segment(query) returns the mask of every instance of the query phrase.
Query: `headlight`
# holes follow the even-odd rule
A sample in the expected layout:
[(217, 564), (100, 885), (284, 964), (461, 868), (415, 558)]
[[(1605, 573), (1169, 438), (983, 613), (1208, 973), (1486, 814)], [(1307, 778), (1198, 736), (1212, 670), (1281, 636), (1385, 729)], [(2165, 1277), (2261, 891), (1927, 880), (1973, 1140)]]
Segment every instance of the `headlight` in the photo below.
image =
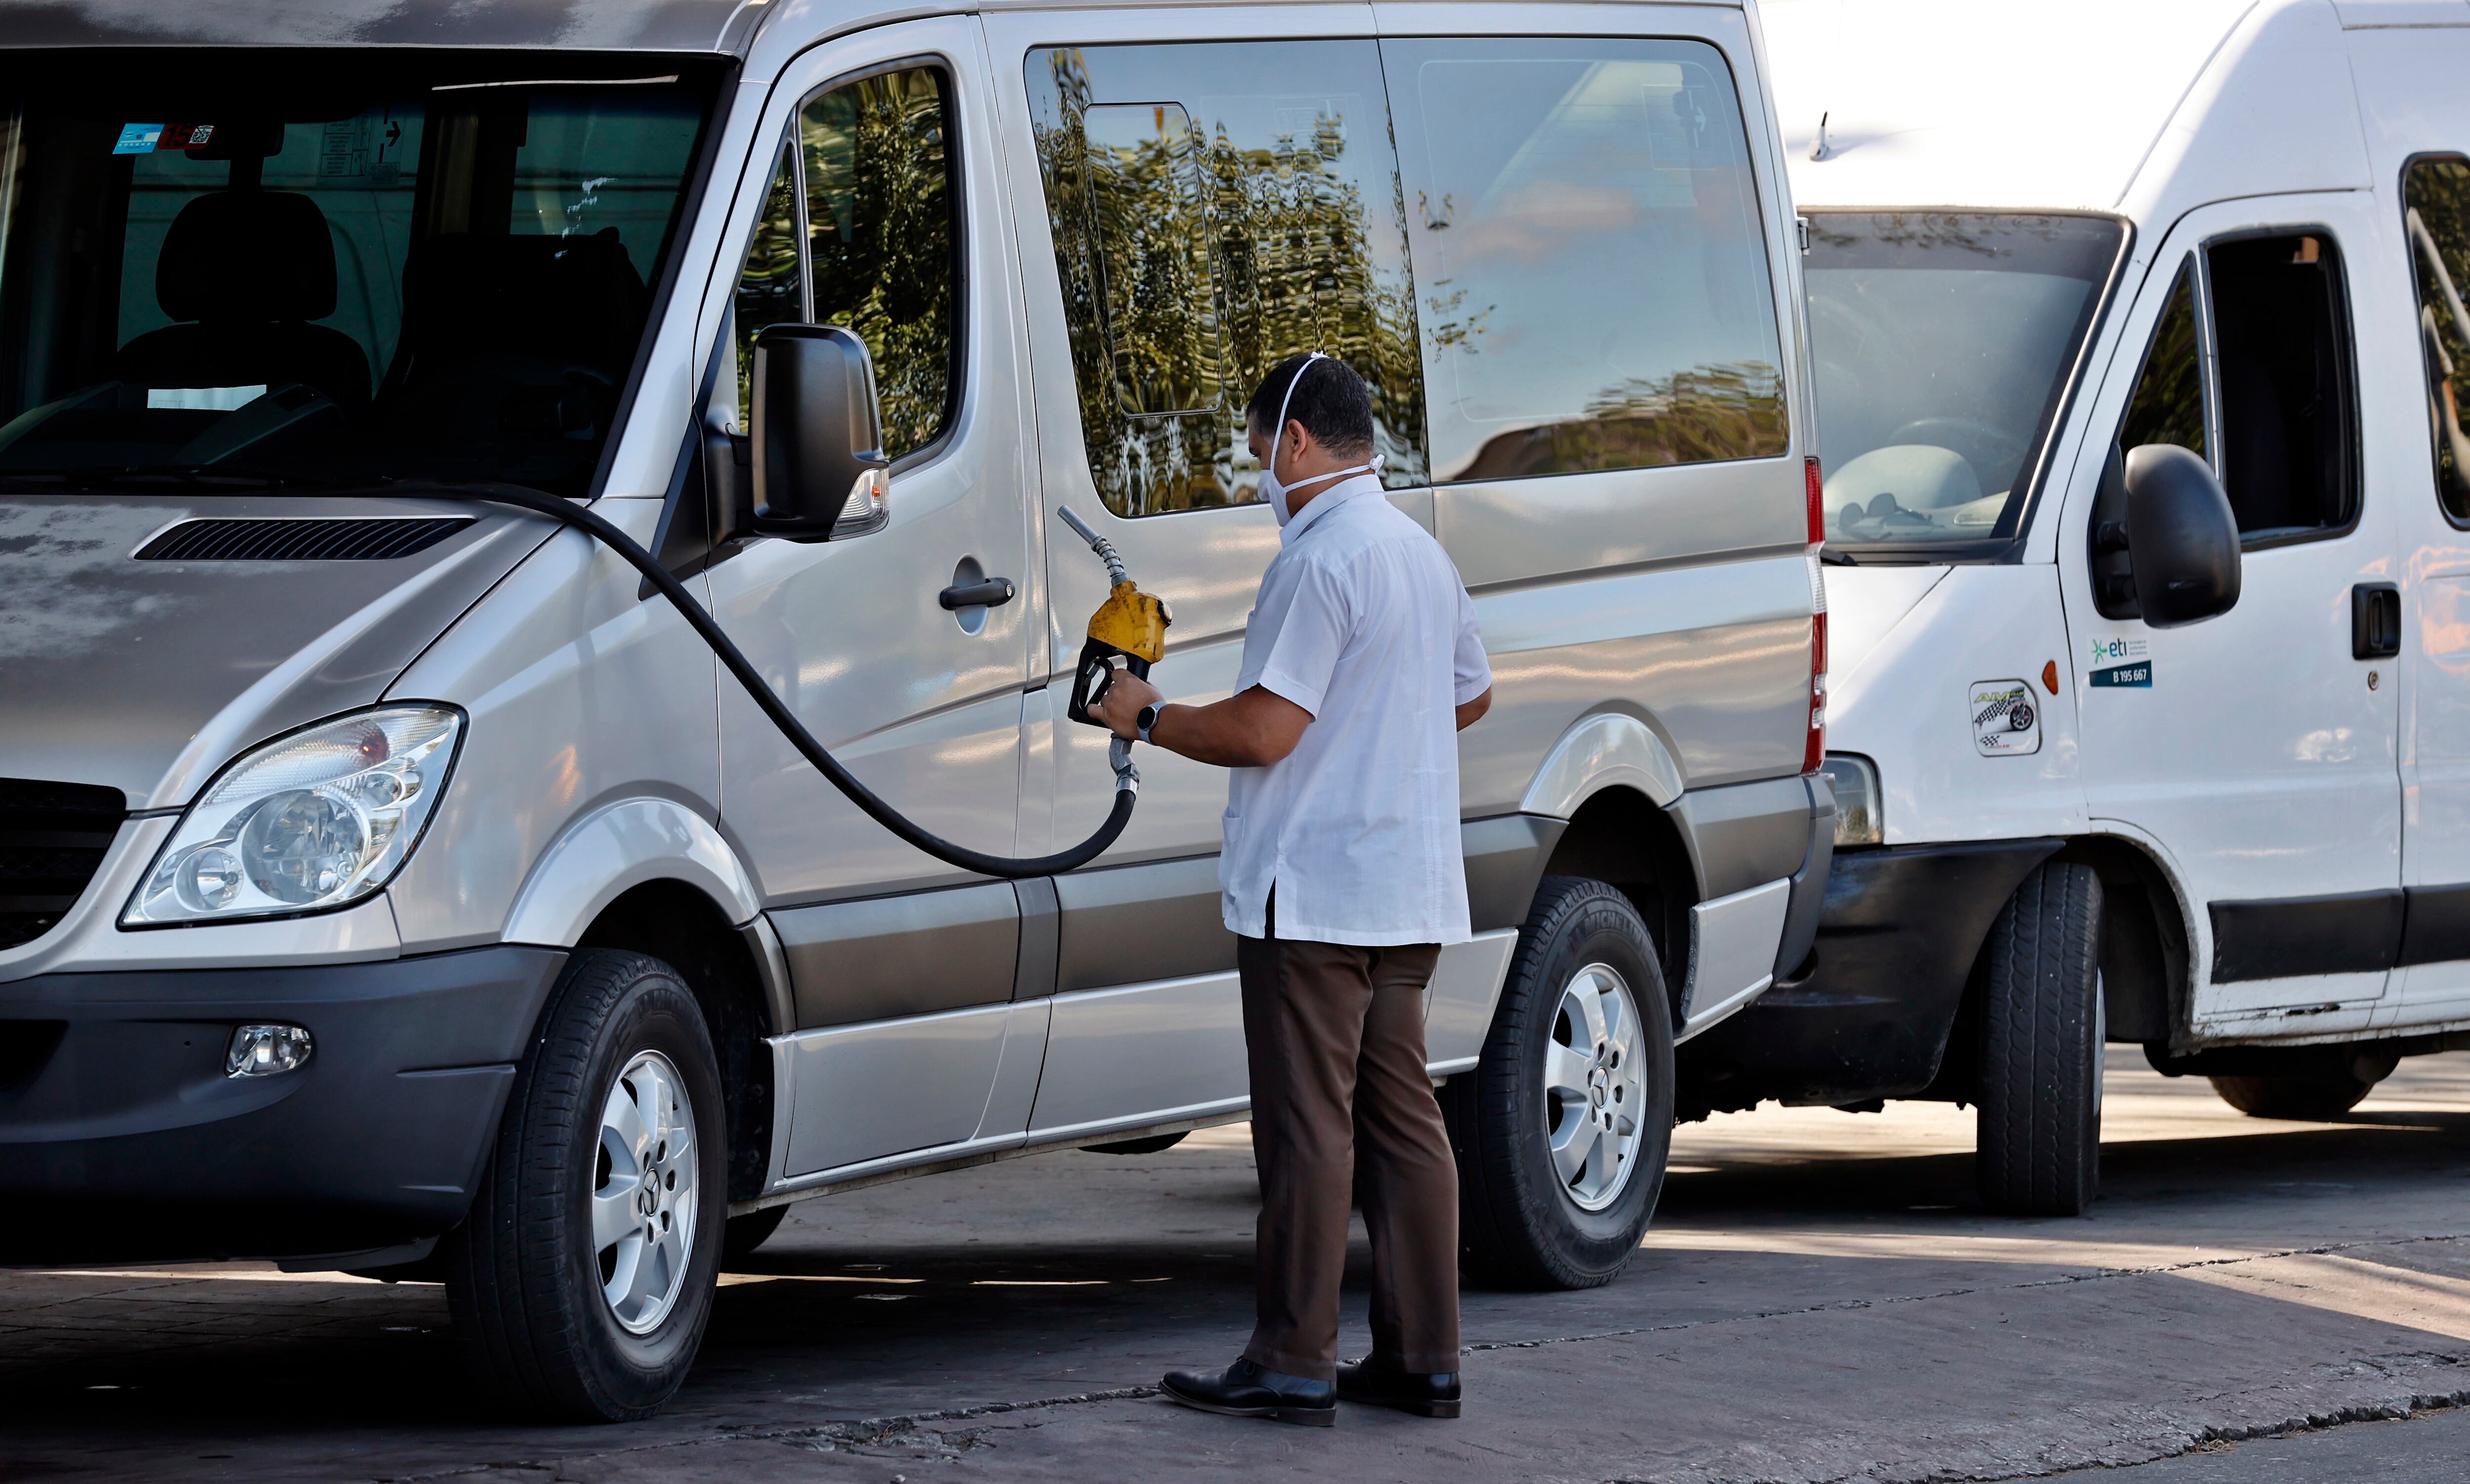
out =
[(1832, 785), (1838, 810), (1833, 843), (1837, 847), (1877, 845), (1883, 842), (1882, 801), (1876, 769), (1870, 759), (1856, 754), (1828, 754), (1822, 767)]
[(385, 885), (416, 842), (454, 760), (461, 713), (439, 706), (384, 707), (326, 722), (246, 754), (226, 768), (190, 808), (122, 916), (123, 927), (289, 915), (336, 908), (364, 897)]

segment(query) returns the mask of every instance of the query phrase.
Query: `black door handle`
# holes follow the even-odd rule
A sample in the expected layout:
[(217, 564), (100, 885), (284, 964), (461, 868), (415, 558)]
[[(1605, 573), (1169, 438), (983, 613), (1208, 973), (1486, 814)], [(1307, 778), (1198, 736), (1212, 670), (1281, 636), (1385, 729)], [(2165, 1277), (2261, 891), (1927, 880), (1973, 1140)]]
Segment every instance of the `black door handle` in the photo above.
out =
[(939, 595), (939, 604), (947, 612), (972, 606), (998, 607), (1010, 602), (1014, 595), (1014, 586), (1008, 578), (990, 577), (973, 583), (955, 585), (943, 590)]
[(2401, 644), (2401, 608), (2397, 587), (2389, 583), (2355, 584), (2352, 590), (2353, 655), (2358, 661), (2397, 657)]

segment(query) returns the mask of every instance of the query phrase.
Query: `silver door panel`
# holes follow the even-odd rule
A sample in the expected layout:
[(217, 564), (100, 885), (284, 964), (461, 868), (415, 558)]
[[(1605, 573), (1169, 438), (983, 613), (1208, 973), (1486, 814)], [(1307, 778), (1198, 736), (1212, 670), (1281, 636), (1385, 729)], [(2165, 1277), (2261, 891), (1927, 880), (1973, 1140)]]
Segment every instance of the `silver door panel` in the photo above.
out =
[(1238, 976), (1230, 971), (1159, 983), (1055, 996), (1046, 1062), (1030, 1125), (1031, 1137), (1103, 1133), (1112, 1128), (1241, 1108), (1249, 1098)]
[[(887, 529), (821, 545), (758, 541), (709, 571), (714, 614), (784, 700), (851, 770), (902, 813), (943, 837), (992, 853), (1014, 853), (1020, 784), (1021, 703), (1037, 599), (1030, 505), (1036, 443), (1025, 427), (1024, 345), (1005, 199), (1006, 151), (986, 86), (981, 34), (974, 18), (950, 15), (888, 26), (817, 45), (784, 64), (739, 178), (731, 243), (704, 301), (703, 344), (716, 336), (775, 155), (805, 98), (838, 79), (893, 58), (932, 58), (951, 76), (949, 162), (960, 217), (960, 347), (950, 420), (937, 440), (904, 458), (893, 475)], [(902, 843), (836, 795), (733, 684), (721, 692), (720, 712), (726, 780), (721, 823), (773, 907), (971, 880)], [(988, 611), (974, 633), (937, 603), (967, 559), (985, 576), (1011, 578), (1023, 596)]]
[(1797, 555), (1805, 545), (1806, 493), (1802, 460), (1784, 457), (1570, 475), (1444, 486), (1435, 493), (1442, 537), (1471, 589), (1644, 566), (1723, 562), (1789, 547)]
[(1808, 689), (1810, 599), (1806, 562), (1798, 546), (1790, 553), (1689, 568), (1653, 569), (1482, 593), (1475, 601), (1494, 674), (1495, 703), (1488, 716), (1460, 736), (1461, 809), (1472, 817), (1514, 811), (1553, 746), (1573, 722), (1616, 697), (1643, 707), (1690, 787), (1799, 773)]
[[(1227, 794), (1226, 770), (1146, 746), (1134, 752), (1143, 778), (1140, 804), (1123, 836), (1102, 860), (1108, 864), (1213, 853), (1220, 846)], [(1043, 736), (1055, 758), (1052, 843), (1039, 848), (1059, 848), (1083, 838), (1105, 818), (1113, 795), (1113, 777), (1107, 762), (1108, 732), (1065, 719), (1070, 662), (1078, 653), (1088, 613), (1104, 598), (1104, 568), (1097, 568), (1098, 582), (1090, 591), (1060, 598), (1059, 613), (1072, 627), (1065, 672), (1044, 690), (1048, 714)], [(1242, 625), (1260, 568), (1250, 568), (1232, 635), (1205, 643), (1189, 643), (1187, 614), (1208, 606), (1188, 601), (1182, 589), (1157, 582), (1128, 553), (1132, 571), (1145, 590), (1168, 595), (1175, 614), (1167, 653), (1148, 677), (1170, 702), (1200, 707), (1229, 696), (1242, 661)], [(1203, 523), (1243, 515), (1246, 508), (1154, 518), (1100, 527), (1116, 532), (1179, 524), (1197, 536)]]
[(796, 990), (799, 1028), (812, 1029), (1007, 1002), (1013, 994), (1020, 935), (1017, 898), (1008, 882), (793, 909), (772, 913)]
[(1236, 938), (1223, 925), (1218, 857), (1212, 856), (1066, 875), (1054, 880), (1062, 910), (1057, 989), (1069, 992), (1151, 981), (1229, 972), (1235, 967)]
[(792, 1177), (863, 1161), (970, 1140), (984, 1122), (1013, 1008), (995, 1006), (901, 1021), (802, 1032), (786, 1038), (791, 1050), (791, 1119), (785, 1171)]
[(1427, 996), (1425, 1032), (1427, 1065), (1433, 1076), (1441, 1076), (1474, 1068), (1489, 1032), (1502, 985), (1519, 939), (1515, 928), (1480, 934), (1474, 940), (1443, 949)]

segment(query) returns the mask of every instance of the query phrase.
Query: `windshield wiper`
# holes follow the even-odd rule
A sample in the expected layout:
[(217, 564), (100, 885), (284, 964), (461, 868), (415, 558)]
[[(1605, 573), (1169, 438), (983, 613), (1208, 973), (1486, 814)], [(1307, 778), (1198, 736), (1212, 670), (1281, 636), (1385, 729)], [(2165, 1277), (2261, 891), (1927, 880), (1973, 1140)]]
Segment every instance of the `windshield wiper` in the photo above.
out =
[(384, 480), (347, 480), (289, 471), (209, 465), (155, 465), (122, 468), (87, 468), (0, 472), (0, 481), (38, 481), (89, 490), (174, 487), (270, 491), (292, 488), (331, 491), (351, 487), (365, 487)]

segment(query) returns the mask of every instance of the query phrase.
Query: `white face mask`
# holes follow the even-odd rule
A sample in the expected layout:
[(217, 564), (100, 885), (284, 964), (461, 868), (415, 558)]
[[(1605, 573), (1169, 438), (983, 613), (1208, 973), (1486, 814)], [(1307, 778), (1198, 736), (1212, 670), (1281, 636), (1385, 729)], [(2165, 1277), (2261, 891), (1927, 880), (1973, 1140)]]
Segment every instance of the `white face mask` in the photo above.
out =
[[(1283, 396), (1274, 429), (1272, 450), (1258, 477), (1257, 487), (1260, 497), (1271, 506), (1278, 527), (1283, 528), (1293, 519), (1289, 499), (1292, 487), (1281, 482), (1276, 474), (1275, 467), (1287, 422), (1286, 415), (1293, 391), (1314, 361), (1326, 358), (1322, 352), (1313, 352), (1292, 379)], [(1352, 475), (1379, 472), (1385, 460), (1376, 455), (1365, 464), (1302, 480), (1305, 485), (1319, 485)]]

